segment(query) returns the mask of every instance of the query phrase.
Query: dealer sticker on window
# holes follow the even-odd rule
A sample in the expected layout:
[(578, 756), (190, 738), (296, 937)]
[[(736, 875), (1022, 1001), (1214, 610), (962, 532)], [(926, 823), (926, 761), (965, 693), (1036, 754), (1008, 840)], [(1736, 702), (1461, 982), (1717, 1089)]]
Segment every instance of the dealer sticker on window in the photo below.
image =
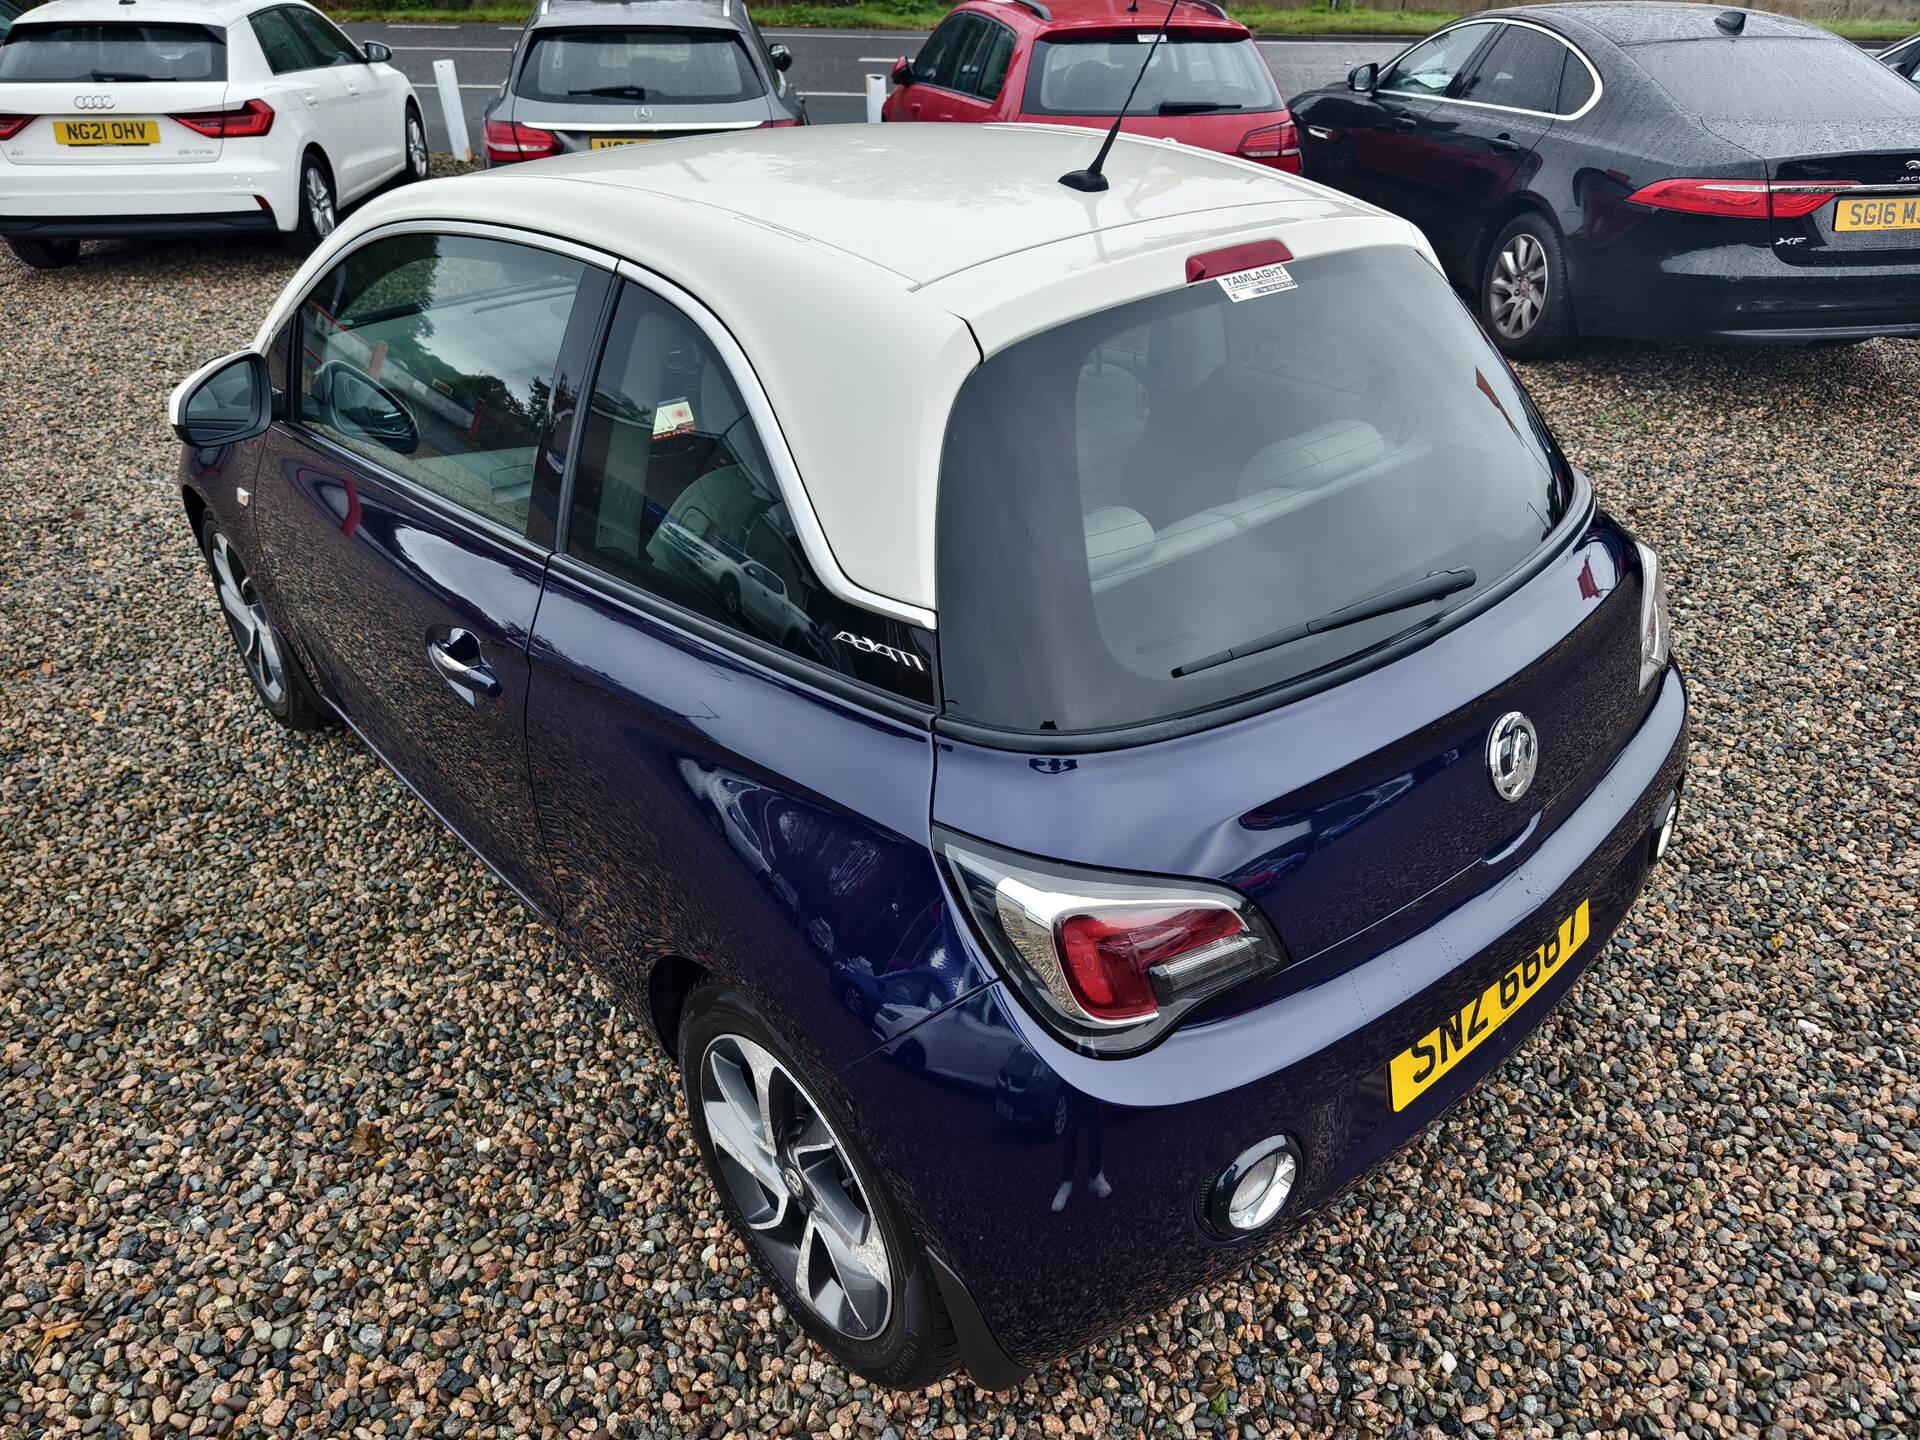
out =
[(1231, 301), (1236, 303), (1294, 289), (1296, 284), (1283, 263), (1273, 263), (1218, 276), (1218, 282)]

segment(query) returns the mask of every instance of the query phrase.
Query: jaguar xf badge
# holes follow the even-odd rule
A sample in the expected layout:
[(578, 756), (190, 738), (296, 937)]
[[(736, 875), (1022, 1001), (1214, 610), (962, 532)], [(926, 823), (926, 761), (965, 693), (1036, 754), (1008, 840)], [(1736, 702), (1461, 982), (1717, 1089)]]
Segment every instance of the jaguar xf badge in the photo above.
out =
[(1487, 761), (1494, 788), (1501, 797), (1510, 802), (1519, 800), (1528, 790), (1536, 772), (1538, 756), (1537, 734), (1532, 723), (1523, 713), (1517, 711), (1504, 714), (1490, 729), (1487, 746)]

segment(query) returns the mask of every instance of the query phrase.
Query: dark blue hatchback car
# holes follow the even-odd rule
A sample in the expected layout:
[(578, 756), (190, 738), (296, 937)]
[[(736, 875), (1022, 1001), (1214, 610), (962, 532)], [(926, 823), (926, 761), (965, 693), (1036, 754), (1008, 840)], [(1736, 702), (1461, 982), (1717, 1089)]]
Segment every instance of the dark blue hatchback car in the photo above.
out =
[(245, 352), (211, 364), (174, 394), (186, 508), (256, 692), (286, 725), (344, 721), (642, 1013), (678, 1062), (701, 1155), (773, 1293), (834, 1355), (880, 1384), (922, 1386), (961, 1363), (992, 1387), (1235, 1269), (1439, 1115), (1515, 1047), (1599, 955), (1674, 832), (1687, 725), (1655, 556), (1603, 514), (1410, 225), (1315, 185), (1228, 158), (1124, 136), (1095, 196), (1057, 185), (1088, 142), (1042, 129), (848, 127), (678, 141), (411, 187), (365, 208), (311, 257)]

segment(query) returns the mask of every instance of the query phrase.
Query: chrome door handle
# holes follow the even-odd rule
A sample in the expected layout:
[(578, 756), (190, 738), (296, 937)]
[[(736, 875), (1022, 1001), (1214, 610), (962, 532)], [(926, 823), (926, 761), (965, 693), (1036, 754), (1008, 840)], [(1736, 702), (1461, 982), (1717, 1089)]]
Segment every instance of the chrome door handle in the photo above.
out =
[[(457, 629), (450, 632), (446, 640), (432, 640), (427, 645), (428, 658), (441, 677), (466, 694), (470, 701), (475, 696), (498, 697), (503, 687), (481, 658), (478, 640), (469, 632)], [(455, 652), (456, 647), (477, 657), (471, 661), (462, 659)]]

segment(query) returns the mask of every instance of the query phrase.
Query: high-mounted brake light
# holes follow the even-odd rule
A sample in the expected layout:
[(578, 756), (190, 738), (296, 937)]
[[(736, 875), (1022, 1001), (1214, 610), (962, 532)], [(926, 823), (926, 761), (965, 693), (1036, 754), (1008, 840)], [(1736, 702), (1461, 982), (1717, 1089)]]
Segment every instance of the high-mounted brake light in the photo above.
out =
[(1190, 881), (1167, 881), (1057, 865), (942, 832), (937, 838), (941, 855), (982, 940), (1002, 974), (1048, 1027), (1078, 1049), (1101, 1055), (1133, 1054), (1160, 1039), (1192, 1007), (1232, 986), (1287, 964), (1286, 954), (1254, 906), (1233, 890)]
[(202, 135), (214, 138), (246, 138), (266, 135), (271, 130), (275, 111), (260, 99), (250, 99), (240, 106), (214, 111), (171, 115), (174, 121)]
[(560, 153), (560, 141), (553, 132), (516, 121), (486, 120), (483, 129), (483, 142), (489, 162), (502, 164), (546, 158)]
[(1278, 159), (1284, 156), (1297, 156), (1300, 152), (1298, 130), (1290, 116), (1279, 123), (1261, 127), (1248, 132), (1240, 142), (1237, 153), (1244, 158), (1260, 160)]
[(1654, 182), (1627, 196), (1627, 203), (1686, 213), (1733, 218), (1800, 218), (1812, 214), (1858, 182), (1834, 181), (1817, 184), (1790, 184), (1753, 180), (1679, 178)]
[(35, 117), (28, 115), (0, 114), (0, 141), (8, 140), (18, 133)]
[(1294, 258), (1289, 248), (1278, 240), (1266, 239), (1188, 256), (1185, 267), (1186, 281), (1191, 284), (1268, 265), (1286, 263)]
[(802, 118), (784, 118), (764, 121), (759, 128), (788, 128), (803, 125), (807, 122)]

